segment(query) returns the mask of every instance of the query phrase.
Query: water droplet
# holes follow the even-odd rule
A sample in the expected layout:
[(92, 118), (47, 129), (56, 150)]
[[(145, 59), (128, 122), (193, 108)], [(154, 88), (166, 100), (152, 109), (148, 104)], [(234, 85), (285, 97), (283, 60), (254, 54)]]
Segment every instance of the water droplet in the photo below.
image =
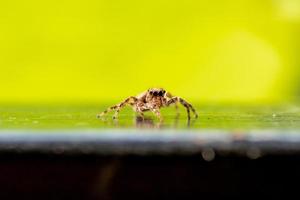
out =
[(261, 153), (260, 149), (256, 148), (251, 148), (247, 150), (246, 155), (251, 159), (256, 159), (260, 157), (261, 157)]
[(203, 149), (202, 153), (201, 153), (204, 160), (209, 162), (213, 160), (214, 160), (215, 156), (215, 151), (213, 149), (209, 148), (204, 150)]

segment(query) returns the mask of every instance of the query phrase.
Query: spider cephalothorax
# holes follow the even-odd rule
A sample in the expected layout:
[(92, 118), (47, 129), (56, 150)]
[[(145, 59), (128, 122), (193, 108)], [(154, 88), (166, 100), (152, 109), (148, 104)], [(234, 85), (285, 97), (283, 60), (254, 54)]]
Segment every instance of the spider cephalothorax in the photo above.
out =
[(179, 97), (173, 96), (168, 92), (161, 88), (151, 88), (146, 91), (136, 96), (133, 96), (129, 97), (120, 103), (107, 109), (103, 112), (97, 115), (97, 117), (101, 117), (108, 112), (112, 110), (115, 110), (115, 114), (114, 114), (113, 118), (117, 118), (120, 109), (127, 105), (129, 105), (133, 107), (134, 111), (143, 116), (143, 112), (147, 111), (151, 111), (156, 114), (156, 116), (160, 119), (161, 119), (161, 115), (159, 109), (162, 107), (166, 107), (172, 104), (175, 104), (177, 110), (177, 105), (178, 101), (180, 103), (186, 108), (188, 116), (188, 119), (190, 119), (190, 111), (191, 109), (197, 119), (198, 115), (193, 106), (183, 99)]

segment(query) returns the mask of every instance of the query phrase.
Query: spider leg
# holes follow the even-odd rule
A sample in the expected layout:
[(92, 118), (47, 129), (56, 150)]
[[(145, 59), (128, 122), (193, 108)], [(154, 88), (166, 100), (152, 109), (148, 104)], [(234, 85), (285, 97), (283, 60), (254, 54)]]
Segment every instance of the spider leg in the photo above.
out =
[(121, 109), (125, 107), (127, 105), (134, 105), (138, 100), (136, 97), (132, 96), (126, 99), (122, 102), (120, 103), (118, 107), (117, 107), (114, 116), (113, 114), (113, 119), (117, 118), (119, 113)]
[[(166, 92), (165, 97), (167, 100), (168, 101), (174, 97), (170, 92)], [(177, 100), (174, 104), (176, 111), (176, 115), (179, 116), (180, 115), (179, 111), (178, 102)]]
[(144, 119), (144, 113), (142, 112), (137, 112), (138, 115), (143, 119)]
[(131, 96), (120, 103), (116, 105), (110, 107), (101, 113), (96, 116), (99, 118), (103, 116), (109, 112), (113, 110), (116, 110), (114, 115), (113, 116), (114, 119), (117, 118), (118, 114), (119, 114), (120, 110), (128, 104), (131, 105), (135, 104), (138, 99), (135, 97)]
[(179, 102), (186, 108), (188, 116), (188, 119), (190, 119), (190, 111), (191, 109), (194, 114), (196, 119), (198, 116), (198, 115), (196, 111), (193, 107), (193, 106), (183, 99), (179, 97), (173, 97), (167, 102), (167, 106), (169, 106), (171, 104), (177, 104), (175, 103)]
[(154, 108), (150, 110), (158, 117), (161, 122), (162, 120), (161, 114), (159, 110), (160, 109)]
[(176, 102), (174, 103), (176, 111), (176, 115), (179, 116), (180, 113), (179, 112), (178, 102)]
[(194, 114), (195, 118), (198, 118), (198, 115), (196, 111), (192, 105), (183, 99), (179, 97), (178, 97), (180, 102), (182, 105), (186, 105), (191, 109)]

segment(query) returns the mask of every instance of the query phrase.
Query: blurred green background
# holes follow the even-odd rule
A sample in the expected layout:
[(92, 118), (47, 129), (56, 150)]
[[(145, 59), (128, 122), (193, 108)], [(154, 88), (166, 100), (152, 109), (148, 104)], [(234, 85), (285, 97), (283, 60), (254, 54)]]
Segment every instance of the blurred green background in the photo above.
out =
[(194, 101), (205, 102), (248, 102), (252, 103), (273, 102), (284, 102), (296, 99), (300, 86), (300, 62), (298, 53), (300, 49), (300, 0), (218, 0), (208, 1), (188, 0), (184, 1), (170, 0), (158, 0), (148, 1), (128, 0), (124, 1), (94, 0), (79, 1), (75, 0), (48, 0), (44, 1), (32, 0), (0, 1), (0, 101), (17, 103), (32, 102), (84, 102), (116, 101), (128, 96), (136, 94), (150, 87), (163, 87), (175, 94)]

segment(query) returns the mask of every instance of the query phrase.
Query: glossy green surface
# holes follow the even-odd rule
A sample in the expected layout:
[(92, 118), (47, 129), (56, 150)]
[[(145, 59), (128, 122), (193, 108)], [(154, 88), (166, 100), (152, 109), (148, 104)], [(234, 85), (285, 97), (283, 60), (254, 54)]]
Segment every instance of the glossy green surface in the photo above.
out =
[(4, 105), (0, 106), (0, 129), (103, 129), (122, 128), (126, 129), (139, 128), (151, 128), (156, 129), (161, 128), (190, 129), (209, 129), (232, 130), (276, 129), (300, 129), (300, 107), (296, 105), (265, 106), (233, 105), (197, 105), (195, 106), (199, 114), (199, 119), (193, 119), (188, 123), (185, 109), (180, 107), (180, 114), (177, 118), (175, 108), (171, 107), (162, 109), (162, 114), (164, 118), (163, 122), (159, 122), (152, 113), (146, 113), (144, 121), (136, 117), (134, 112), (130, 108), (126, 108), (120, 112), (119, 120), (111, 120), (112, 113), (110, 113), (102, 120), (96, 118), (96, 114), (102, 111), (111, 104), (99, 105), (90, 105), (17, 105)]

